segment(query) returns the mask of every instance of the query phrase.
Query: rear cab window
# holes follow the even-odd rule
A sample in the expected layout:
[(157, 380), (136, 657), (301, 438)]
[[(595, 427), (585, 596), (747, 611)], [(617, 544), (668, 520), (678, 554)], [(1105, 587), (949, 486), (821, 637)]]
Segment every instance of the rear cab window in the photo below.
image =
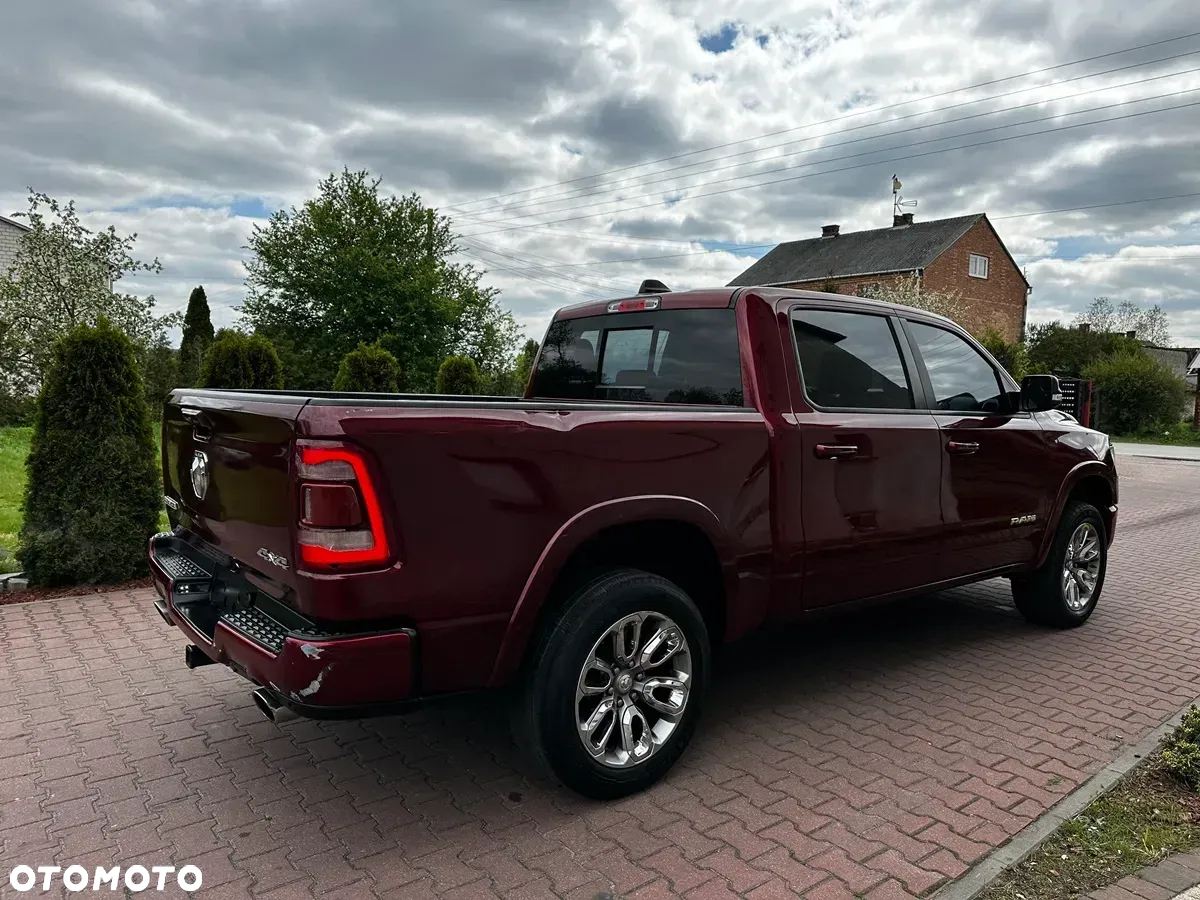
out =
[(735, 311), (730, 308), (696, 308), (614, 313), (555, 321), (547, 332), (533, 380), (533, 398), (744, 406)]
[(819, 409), (908, 410), (915, 408), (914, 397), (897, 338), (888, 317), (882, 315), (811, 308), (796, 308), (791, 315), (793, 329), (804, 389), (809, 402)]

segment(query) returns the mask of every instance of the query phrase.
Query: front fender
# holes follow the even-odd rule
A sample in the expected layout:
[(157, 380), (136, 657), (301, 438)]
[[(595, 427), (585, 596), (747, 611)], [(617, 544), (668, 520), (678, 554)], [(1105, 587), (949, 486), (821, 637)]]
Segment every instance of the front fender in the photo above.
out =
[(675, 521), (695, 526), (706, 535), (714, 547), (723, 573), (727, 605), (733, 600), (737, 585), (736, 567), (731, 543), (718, 517), (704, 504), (686, 497), (669, 495), (642, 495), (605, 501), (586, 508), (565, 522), (552, 537), (543, 550), (528, 577), (507, 627), (490, 680), (491, 687), (508, 683), (517, 673), (542, 609), (558, 577), (574, 553), (588, 540), (610, 527), (644, 521)]
[[(1101, 477), (1109, 484), (1115, 503), (1118, 489), (1111, 467), (1105, 461), (1096, 459), (1083, 461), (1070, 470), (1061, 484), (1044, 532), (1037, 559), (1037, 567), (1043, 565), (1048, 556), (1069, 497), (1073, 490), (1083, 479), (1096, 476)], [(1108, 518), (1108, 510), (1101, 510), (1102, 515)], [(1111, 533), (1108, 537), (1111, 542)]]

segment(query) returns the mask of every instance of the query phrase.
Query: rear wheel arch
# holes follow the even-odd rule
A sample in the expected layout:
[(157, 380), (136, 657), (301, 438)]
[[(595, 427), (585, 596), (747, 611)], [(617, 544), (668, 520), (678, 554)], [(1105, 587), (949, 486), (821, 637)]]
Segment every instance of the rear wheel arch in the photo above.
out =
[(729, 545), (715, 513), (696, 501), (680, 497), (649, 497), (614, 501), (588, 509), (563, 526), (548, 545), (531, 574), (511, 618), (491, 678), (493, 687), (511, 681), (521, 670), (538, 639), (573, 595), (591, 580), (613, 569), (635, 569), (663, 577), (679, 586), (700, 609), (714, 645), (719, 644), (725, 632), (728, 605), (735, 594), (736, 574)]

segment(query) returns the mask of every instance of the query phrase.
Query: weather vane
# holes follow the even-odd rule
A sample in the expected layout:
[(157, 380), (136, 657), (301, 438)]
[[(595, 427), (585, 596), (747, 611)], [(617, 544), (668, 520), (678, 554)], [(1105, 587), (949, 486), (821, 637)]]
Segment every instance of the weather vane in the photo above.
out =
[(902, 213), (902, 208), (907, 207), (917, 207), (918, 200), (904, 200), (899, 192), (902, 187), (902, 183), (894, 173), (892, 179), (893, 209), (894, 217), (899, 217)]

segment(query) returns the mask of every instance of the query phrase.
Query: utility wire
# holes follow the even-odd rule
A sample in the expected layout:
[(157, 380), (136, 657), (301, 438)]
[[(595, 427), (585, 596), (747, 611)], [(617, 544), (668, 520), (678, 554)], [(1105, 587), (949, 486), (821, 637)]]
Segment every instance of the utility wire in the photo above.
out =
[[(845, 120), (880, 111), (880, 108), (873, 108), (793, 127), (669, 156), (643, 163), (633, 164), (567, 180), (464, 202), (444, 208), (447, 212), (480, 203), (498, 200), (640, 168), (689, 157), (790, 133), (806, 128)], [(1186, 40), (1200, 35), (1199, 31), (1178, 36), (1011, 75), (904, 101), (890, 105), (890, 110), (967, 91), (1015, 80), (1140, 50)]]
[[(681, 197), (670, 204), (730, 193), (748, 189), (765, 187), (820, 176), (931, 156), (954, 151), (969, 149), (1070, 130), (1115, 122), (1194, 107), (1200, 105), (1200, 101), (1193, 102), (1133, 113), (1088, 122), (1078, 123), (1035, 131), (1024, 134), (973, 142), (957, 146), (892, 157), (813, 173), (809, 173)], [(589, 213), (552, 220), (547, 222), (513, 225), (473, 233), (482, 235), (519, 230), (535, 225), (551, 225), (661, 206), (665, 201), (657, 201), (596, 213)], [(710, 182), (704, 186), (741, 180), (739, 177)], [(831, 159), (822, 162), (835, 162)]]
[[(579, 198), (619, 193), (618, 185), (629, 182), (628, 188), (644, 188), (649, 186), (738, 168), (758, 165), (781, 159), (818, 152), (834, 147), (876, 140), (910, 132), (941, 127), (973, 119), (1001, 114), (1031, 107), (1072, 100), (1088, 95), (1193, 73), (1200, 70), (1195, 68), (1152, 76), (1141, 79), (1096, 87), (1055, 98), (1037, 100), (1026, 103), (896, 130), (889, 130), (886, 134), (866, 135), (849, 140), (825, 144), (805, 150), (791, 151), (764, 158), (711, 167), (684, 175), (668, 175), (664, 174), (729, 159), (882, 126), (891, 126), (898, 122), (932, 115), (1032, 91), (1199, 54), (1199, 49), (1099, 72), (1081, 75), (1046, 84), (1030, 86), (999, 94), (885, 120), (822, 133), (801, 139), (727, 155), (615, 181), (487, 209), (475, 212), (510, 214), (516, 211)], [(503, 220), (491, 219), (488, 224), (503, 224)], [(644, 182), (651, 175), (665, 175)], [(563, 210), (543, 210), (547, 214)], [(524, 216), (539, 214), (526, 212)]]
[[(1170, 98), (1197, 92), (1200, 88), (1189, 88), (1182, 90), (1068, 112), (1051, 114), (1015, 122), (953, 134), (836, 156), (810, 162), (791, 164), (757, 172), (704, 182), (679, 188), (679, 191), (719, 184), (836, 162), (957, 139), (1040, 123), (1115, 109), (1135, 104)], [(547, 215), (645, 199), (654, 196), (659, 196), (661, 192), (655, 191), (633, 197), (611, 200), (602, 200), (581, 204), (543, 213), (529, 213), (512, 216), (508, 220), (527, 218), (532, 216)], [(490, 232), (475, 232), (481, 234)]]
[[(779, 241), (767, 244), (751, 244), (686, 252), (682, 253), (597, 261), (573, 264), (558, 264), (558, 268), (574, 267), (583, 268), (592, 266), (653, 261), (726, 252), (736, 255), (737, 251), (776, 247)], [(989, 217), (990, 221), (997, 221), (1079, 211), (1188, 198), (1200, 196), (1200, 192), (1191, 192), (1174, 195), (1135, 199), (1074, 207)], [(1047, 257), (1053, 259), (1074, 260), (1085, 258), (1088, 254), (1081, 257)], [(1173, 256), (1160, 259), (1180, 259), (1193, 257)], [(1137, 257), (1129, 259), (1148, 259), (1151, 257)]]

